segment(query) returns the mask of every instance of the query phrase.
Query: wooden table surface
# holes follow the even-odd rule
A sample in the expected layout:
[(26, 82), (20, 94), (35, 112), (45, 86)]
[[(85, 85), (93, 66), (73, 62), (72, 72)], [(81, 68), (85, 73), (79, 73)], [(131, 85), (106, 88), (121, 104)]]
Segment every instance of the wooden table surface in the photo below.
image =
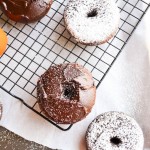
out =
[(31, 141), (26, 140), (23, 138), (17, 135), (12, 132), (11, 132), (5, 128), (1, 126), (0, 127), (0, 150), (54, 150), (52, 149), (51, 149), (42, 145), (36, 143)]

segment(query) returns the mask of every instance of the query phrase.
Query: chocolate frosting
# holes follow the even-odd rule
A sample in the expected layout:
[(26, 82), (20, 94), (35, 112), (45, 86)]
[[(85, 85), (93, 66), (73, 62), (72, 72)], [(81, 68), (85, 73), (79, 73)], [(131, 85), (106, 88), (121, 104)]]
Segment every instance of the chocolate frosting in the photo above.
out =
[(89, 114), (95, 102), (95, 97), (96, 89), (94, 85), (92, 76), (86, 69), (79, 65), (74, 63), (69, 63), (71, 64), (63, 64), (50, 67), (41, 77), (38, 82), (37, 87), (38, 102), (40, 106), (40, 107), (47, 116), (54, 121), (58, 123), (68, 124), (73, 123), (74, 123), (81, 120)]
[(0, 5), (4, 13), (11, 19), (15, 21), (23, 22), (25, 23), (29, 22), (33, 22), (39, 20), (46, 15), (50, 8), (52, 3), (52, 0), (0, 0)]

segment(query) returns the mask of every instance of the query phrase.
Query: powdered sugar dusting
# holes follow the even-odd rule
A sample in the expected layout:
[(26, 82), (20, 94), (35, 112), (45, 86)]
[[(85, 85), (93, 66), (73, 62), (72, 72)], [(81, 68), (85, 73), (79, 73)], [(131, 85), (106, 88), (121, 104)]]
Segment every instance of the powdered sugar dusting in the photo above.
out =
[(89, 150), (102, 150), (100, 149), (107, 150), (143, 150), (144, 140), (142, 131), (139, 126), (134, 119), (128, 116), (123, 113), (119, 112), (108, 112), (98, 116), (90, 125), (87, 132), (86, 138), (88, 149)]
[[(119, 11), (116, 5), (114, 0), (70, 0), (65, 10), (65, 14), (64, 15), (65, 21), (67, 28), (77, 41), (86, 44), (93, 44), (93, 45), (102, 43), (108, 40), (116, 31), (118, 27), (120, 15), (119, 17)], [(92, 17), (88, 17), (88, 14), (92, 14)]]

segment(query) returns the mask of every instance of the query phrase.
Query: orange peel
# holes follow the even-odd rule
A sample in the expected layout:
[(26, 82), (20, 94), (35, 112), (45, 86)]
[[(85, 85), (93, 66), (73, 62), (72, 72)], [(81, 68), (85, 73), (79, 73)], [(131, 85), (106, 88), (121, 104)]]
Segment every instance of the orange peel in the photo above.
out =
[(0, 57), (3, 55), (6, 50), (7, 45), (8, 41), (8, 39), (6, 34), (0, 27)]

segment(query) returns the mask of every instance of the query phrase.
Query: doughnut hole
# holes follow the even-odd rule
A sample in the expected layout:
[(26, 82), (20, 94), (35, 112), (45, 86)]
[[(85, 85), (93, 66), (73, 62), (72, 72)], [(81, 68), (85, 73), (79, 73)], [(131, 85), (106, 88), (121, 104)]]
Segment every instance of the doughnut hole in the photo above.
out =
[(67, 99), (71, 100), (75, 95), (75, 87), (73, 83), (63, 83), (62, 86), (62, 96), (66, 99)]
[(112, 137), (110, 140), (110, 141), (112, 144), (117, 146), (121, 144), (122, 142), (122, 140), (118, 137)]
[(87, 15), (88, 18), (96, 17), (98, 14), (97, 9), (94, 9), (90, 11)]
[(65, 88), (64, 89), (63, 94), (65, 98), (70, 99), (72, 99), (70, 98), (74, 95), (73, 88), (68, 86)]

